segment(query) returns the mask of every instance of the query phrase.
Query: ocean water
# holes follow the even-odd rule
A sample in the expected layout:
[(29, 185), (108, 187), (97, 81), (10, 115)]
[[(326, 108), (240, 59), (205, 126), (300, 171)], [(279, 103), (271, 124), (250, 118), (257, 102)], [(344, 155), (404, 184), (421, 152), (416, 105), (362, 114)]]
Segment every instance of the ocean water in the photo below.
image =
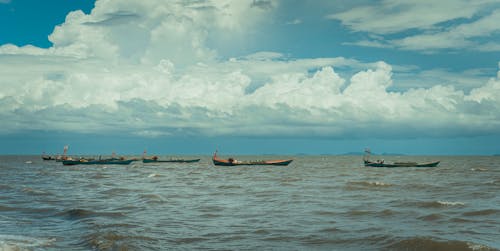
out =
[[(207, 155), (199, 163), (183, 164), (176, 163), (146, 164), (135, 162), (127, 166), (67, 166), (51, 161), (42, 161), (39, 156), (0, 156), (0, 250), (331, 250), (500, 250), (500, 157), (420, 157), (406, 156), (404, 160), (423, 161), (441, 159), (441, 164), (435, 168), (364, 168), (360, 156), (291, 156), (295, 160), (288, 166), (214, 167)], [(283, 156), (238, 156), (237, 159), (265, 159), (284, 158)], [(387, 160), (402, 160), (395, 157), (383, 156)]]

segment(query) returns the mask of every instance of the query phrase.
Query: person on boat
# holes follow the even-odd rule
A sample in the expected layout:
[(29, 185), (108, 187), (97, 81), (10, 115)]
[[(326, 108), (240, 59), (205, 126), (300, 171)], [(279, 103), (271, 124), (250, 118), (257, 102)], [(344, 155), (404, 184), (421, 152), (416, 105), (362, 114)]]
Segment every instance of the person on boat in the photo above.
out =
[(232, 164), (236, 164), (241, 163), (241, 162), (233, 158), (230, 158), (229, 157), (228, 162)]
[(383, 164), (384, 163), (384, 159), (380, 160), (377, 160), (377, 163)]
[(152, 159), (156, 161), (157, 159), (158, 161), (158, 156), (153, 156)]

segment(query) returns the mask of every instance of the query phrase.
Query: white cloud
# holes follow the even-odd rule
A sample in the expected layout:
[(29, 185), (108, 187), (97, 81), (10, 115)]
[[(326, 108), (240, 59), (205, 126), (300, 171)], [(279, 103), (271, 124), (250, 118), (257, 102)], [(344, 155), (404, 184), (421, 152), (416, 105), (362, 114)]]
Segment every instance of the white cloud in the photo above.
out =
[(453, 48), (456, 49), (469, 48), (475, 50), (495, 50), (500, 44), (500, 43), (488, 42), (486, 39), (485, 42), (479, 41), (477, 39), (485, 37), (491, 37), (500, 34), (500, 28), (497, 24), (500, 19), (500, 11), (494, 11), (494, 12), (476, 21), (455, 26), (443, 31), (431, 32), (428, 34), (423, 34), (405, 37), (405, 38), (397, 40), (392, 40), (391, 43), (396, 47), (409, 50), (429, 50)]
[(300, 19), (295, 19), (293, 20), (292, 20), (286, 23), (286, 24), (291, 25), (297, 25), (302, 23), (303, 21)]
[(439, 23), (460, 18), (470, 18), (482, 7), (490, 1), (474, 1), (474, 3), (464, 0), (455, 1), (457, 0), (434, 1), (430, 0), (420, 1), (416, 0), (410, 1), (385, 0), (371, 5), (365, 5), (353, 8), (343, 12), (328, 15), (327, 18), (339, 20), (346, 26), (356, 31), (362, 31), (380, 34), (396, 33), (410, 29), (428, 29)]
[[(426, 52), (430, 50), (451, 49), (465, 49), (485, 51), (496, 51), (500, 43), (489, 41), (491, 37), (497, 38), (500, 32), (497, 22), (500, 17), (500, 13), (498, 3), (494, 1), (427, 1), (400, 1), (386, 0), (381, 3), (360, 6), (346, 11), (329, 15), (327, 18), (338, 20), (345, 26), (355, 31), (381, 35), (368, 40), (363, 40), (346, 43), (354, 45), (370, 47), (392, 47), (407, 50), (417, 50)], [(395, 35), (403, 38), (393, 38), (388, 35)]]
[(26, 130), (65, 130), (75, 132), (106, 132), (115, 131), (149, 137), (184, 134), (223, 135), (245, 135), (358, 137), (376, 134), (383, 135), (457, 135), (467, 130), (479, 133), (498, 132), (499, 116), (483, 109), (499, 109), (498, 77), (472, 87), (469, 95), (446, 84), (393, 92), (388, 90), (396, 85), (392, 69), (405, 69), (400, 66), (392, 66), (384, 62), (367, 63), (345, 58), (326, 58), (294, 59), (277, 52), (260, 52), (227, 60), (218, 59), (216, 51), (207, 46), (207, 40), (220, 32), (225, 31), (236, 36), (259, 21), (277, 3), (265, 1), (252, 2), (200, 1), (186, 3), (121, 1), (101, 0), (89, 16), (79, 11), (70, 13), (63, 24), (55, 28), (49, 39), (55, 44), (49, 50), (27, 46), (0, 45), (0, 115), (2, 119), (1, 133)]

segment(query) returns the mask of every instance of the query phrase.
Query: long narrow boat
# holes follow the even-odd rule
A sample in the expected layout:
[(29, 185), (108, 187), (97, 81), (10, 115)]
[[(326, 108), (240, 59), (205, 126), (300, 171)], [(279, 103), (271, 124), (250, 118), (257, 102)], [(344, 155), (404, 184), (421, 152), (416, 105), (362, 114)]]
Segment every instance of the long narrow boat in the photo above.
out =
[(420, 163), (416, 162), (394, 162), (390, 163), (383, 160), (371, 161), (369, 160), (371, 152), (369, 149), (365, 149), (365, 154), (363, 158), (365, 168), (366, 167), (386, 167), (390, 168), (399, 167), (437, 167), (440, 162), (441, 161), (436, 161)]
[(127, 165), (136, 160), (134, 159), (125, 160), (115, 159), (95, 160), (90, 160), (83, 159), (79, 160), (64, 160), (62, 161), (63, 165)]
[(198, 162), (201, 160), (199, 159), (176, 159), (162, 160), (156, 159), (152, 158), (154, 159), (143, 159), (142, 162), (145, 163), (191, 163)]
[(293, 160), (292, 159), (284, 160), (268, 160), (248, 161), (242, 161), (236, 160), (232, 158), (226, 159), (221, 159), (217, 157), (217, 152), (215, 152), (213, 158), (212, 158), (214, 165), (223, 166), (229, 166), (250, 165), (271, 165), (286, 166), (290, 164)]
[(386, 163), (382, 161), (374, 162), (365, 160), (363, 164), (367, 167), (387, 167), (391, 168), (394, 167), (436, 167), (441, 162), (439, 161), (427, 162), (423, 163), (411, 162), (400, 162)]

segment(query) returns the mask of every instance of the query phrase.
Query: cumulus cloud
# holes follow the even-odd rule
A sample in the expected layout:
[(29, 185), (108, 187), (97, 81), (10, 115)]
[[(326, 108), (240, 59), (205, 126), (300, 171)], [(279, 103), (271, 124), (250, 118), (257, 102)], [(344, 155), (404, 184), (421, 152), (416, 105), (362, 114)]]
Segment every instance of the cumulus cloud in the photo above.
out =
[(174, 3), (159, 1), (148, 2), (100, 0), (89, 16), (79, 11), (70, 13), (63, 24), (56, 27), (50, 37), (53, 47), (45, 49), (29, 46), (19, 47), (12, 45), (0, 45), (0, 114), (2, 118), (1, 134), (27, 130), (48, 130), (87, 133), (101, 133), (116, 132), (148, 137), (175, 135), (243, 135), (289, 137), (311, 136), (326, 137), (361, 137), (374, 135), (396, 137), (419, 134), (429, 136), (498, 133), (500, 119), (497, 113), (500, 102), (499, 76), (473, 88), (468, 93), (445, 84), (394, 91), (389, 90), (396, 85), (392, 66), (384, 62), (364, 62), (343, 58), (325, 58), (295, 59), (278, 52), (265, 51), (226, 60), (218, 57), (216, 51), (207, 45), (214, 35), (224, 31), (235, 35), (258, 22), (276, 3), (269, 1), (230, 2), (202, 1)]

